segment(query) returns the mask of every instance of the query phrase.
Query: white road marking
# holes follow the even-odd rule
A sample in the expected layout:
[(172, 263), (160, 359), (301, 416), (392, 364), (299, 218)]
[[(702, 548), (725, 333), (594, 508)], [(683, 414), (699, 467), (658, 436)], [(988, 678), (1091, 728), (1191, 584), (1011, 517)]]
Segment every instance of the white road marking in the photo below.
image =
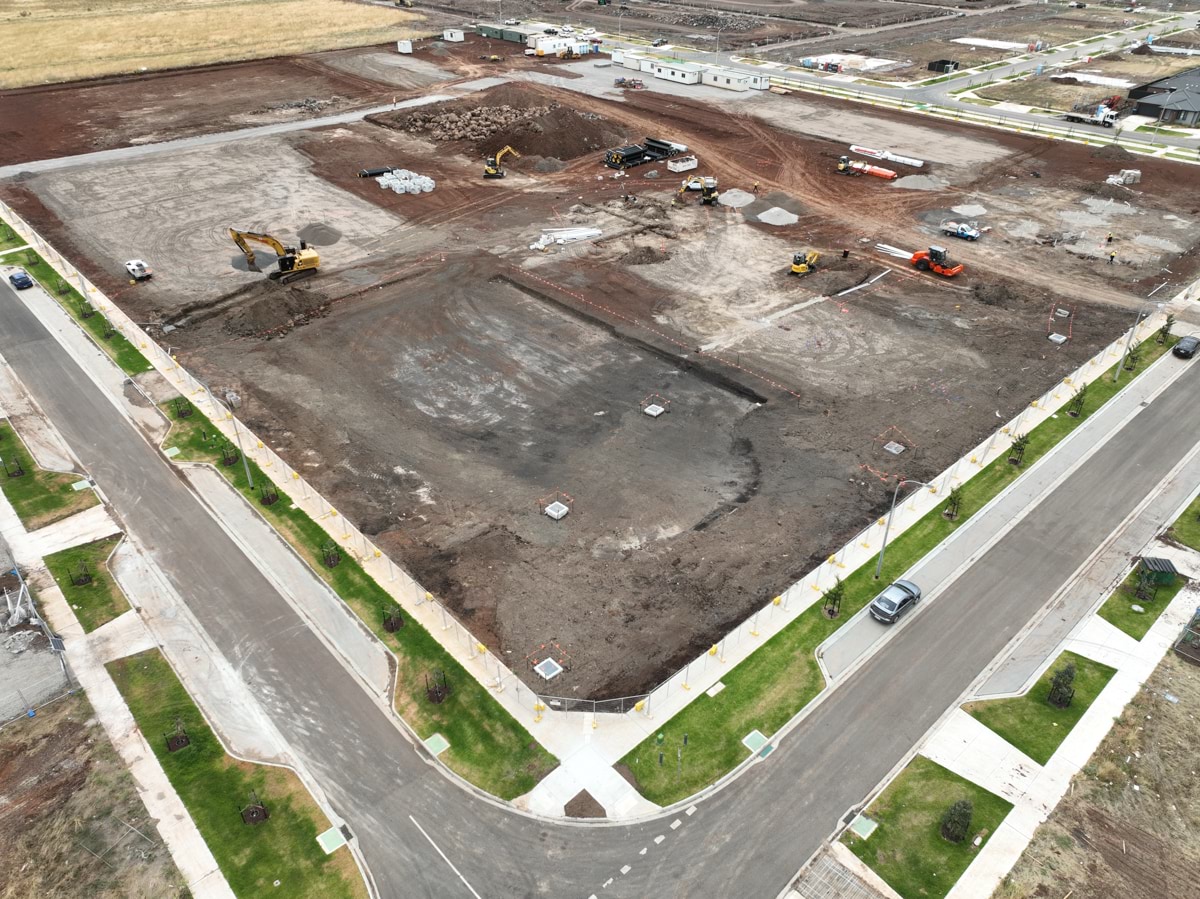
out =
[(623, 875), (627, 874), (631, 869), (631, 865), (625, 865), (620, 869), (620, 873)]
[(643, 847), (638, 854), (643, 856), (646, 855), (647, 851), (648, 851), (648, 847)]
[(416, 820), (412, 815), (409, 815), (410, 820), (417, 828), (459, 878), (467, 888), (475, 899), (483, 899), (469, 883), (459, 870), (448, 858)]
[(685, 812), (686, 815), (691, 816), (697, 811), (697, 807), (693, 805), (693, 806), (689, 807)]
[(607, 881), (606, 880), (602, 886), (605, 890), (608, 886), (612, 884), (614, 879), (610, 877)]
[(673, 830), (677, 829), (682, 823), (680, 819), (677, 819), (671, 823), (670, 828)]
[(658, 835), (654, 841), (656, 845), (659, 844), (665, 840), (665, 835)]

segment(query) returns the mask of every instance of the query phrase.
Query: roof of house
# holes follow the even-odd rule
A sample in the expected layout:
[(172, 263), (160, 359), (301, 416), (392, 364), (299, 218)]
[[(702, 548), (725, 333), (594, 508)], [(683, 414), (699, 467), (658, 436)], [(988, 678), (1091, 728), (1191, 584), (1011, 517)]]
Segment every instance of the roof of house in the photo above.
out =
[(1151, 87), (1172, 90), (1190, 87), (1196, 89), (1200, 89), (1200, 66), (1143, 85), (1143, 87)]
[(1138, 100), (1138, 104), (1157, 106), (1164, 110), (1172, 110), (1188, 112), (1200, 112), (1200, 85), (1193, 87), (1185, 87), (1165, 93), (1153, 94), (1148, 95)]

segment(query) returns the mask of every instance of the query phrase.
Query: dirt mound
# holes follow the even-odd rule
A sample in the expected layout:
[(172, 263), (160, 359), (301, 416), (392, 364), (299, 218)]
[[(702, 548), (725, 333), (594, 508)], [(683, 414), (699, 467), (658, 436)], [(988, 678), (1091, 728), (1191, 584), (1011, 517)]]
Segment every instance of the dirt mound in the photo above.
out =
[(1100, 182), (1086, 182), (1080, 187), (1083, 192), (1100, 198), (1118, 200), (1128, 200), (1133, 192), (1129, 188), (1119, 185), (1111, 184), (1106, 181)]
[(997, 281), (991, 281), (987, 283), (976, 284), (973, 289), (974, 298), (984, 305), (1005, 308), (1018, 308), (1023, 304), (1021, 293), (1005, 282)]
[(294, 286), (283, 286), (271, 281), (267, 281), (260, 285), (254, 285), (242, 292), (238, 303), (221, 327), (227, 334), (237, 337), (260, 337), (266, 339), (279, 336), (326, 314), (330, 303), (329, 298), (321, 291)]
[(1133, 154), (1116, 144), (1109, 144), (1092, 151), (1091, 157), (1109, 160), (1124, 161), (1134, 158)]
[(335, 245), (343, 236), (340, 231), (333, 227), (323, 223), (312, 223), (299, 230), (298, 237), (311, 245), (321, 247)]
[(512, 145), (523, 152), (530, 151), (539, 155), (560, 160), (572, 159), (590, 152), (597, 152), (621, 143), (624, 135), (601, 116), (591, 113), (582, 113), (555, 103), (538, 114), (519, 119), (511, 125), (495, 132), (487, 144), (477, 144), (476, 149), (480, 152), (489, 152), (492, 145)]
[[(562, 161), (620, 144), (625, 137), (617, 126), (595, 113), (579, 112), (541, 94), (525, 85), (506, 84), (478, 95), (429, 106), (405, 114), (389, 113), (369, 117), (370, 121), (391, 128), (425, 136), (440, 142), (469, 142), (475, 152), (486, 156), (507, 144), (524, 154)], [(509, 160), (509, 164), (519, 168), (529, 165)]]
[(555, 173), (563, 170), (567, 166), (562, 160), (552, 157), (534, 157), (531, 159), (533, 170), (542, 173)]
[(621, 256), (617, 261), (625, 265), (633, 266), (654, 264), (670, 260), (670, 254), (659, 249), (646, 246), (637, 247)]

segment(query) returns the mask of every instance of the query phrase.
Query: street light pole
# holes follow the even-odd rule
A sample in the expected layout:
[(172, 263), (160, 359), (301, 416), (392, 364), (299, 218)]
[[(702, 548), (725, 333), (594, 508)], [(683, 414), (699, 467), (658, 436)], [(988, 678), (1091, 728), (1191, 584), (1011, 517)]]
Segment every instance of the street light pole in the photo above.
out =
[[(1133, 326), (1131, 329), (1118, 364), (1114, 377), (1114, 385), (1118, 382), (1122, 371), (1124, 362), (1132, 346), (1133, 339), (1139, 325), (1144, 318), (1148, 317), (1150, 313), (1147, 311), (1139, 309)], [(1155, 308), (1162, 308), (1160, 304)]]
[(214, 392), (205, 385), (204, 385), (210, 396), (223, 407), (228, 409), (230, 418), (233, 422), (235, 433), (240, 455), (242, 459), (245, 472), (250, 491), (256, 489), (249, 467), (248, 462), (241, 439), (239, 423), (236, 417), (233, 413), (232, 407), (224, 400), (219, 399)]
[(894, 513), (899, 491), (902, 486), (909, 483), (919, 485), (923, 487), (932, 487), (927, 483), (903, 478), (898, 481), (893, 494), (893, 498), (889, 512), (885, 522), (885, 527), (882, 543), (874, 576), (875, 581), (880, 578), (890, 527)]

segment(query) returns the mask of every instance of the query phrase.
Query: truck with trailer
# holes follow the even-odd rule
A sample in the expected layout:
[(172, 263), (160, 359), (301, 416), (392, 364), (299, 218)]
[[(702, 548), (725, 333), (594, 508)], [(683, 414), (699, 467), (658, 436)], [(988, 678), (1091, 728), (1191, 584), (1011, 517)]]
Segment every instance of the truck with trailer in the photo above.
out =
[(1083, 124), (1095, 125), (1109, 128), (1113, 127), (1118, 118), (1118, 112), (1103, 104), (1093, 109), (1076, 110), (1066, 113), (1063, 117), (1066, 121)]
[(636, 144), (607, 150), (603, 163), (608, 167), (620, 170), (643, 164), (657, 162), (675, 157), (687, 153), (688, 149), (686, 145), (659, 139), (647, 137), (643, 144)]

